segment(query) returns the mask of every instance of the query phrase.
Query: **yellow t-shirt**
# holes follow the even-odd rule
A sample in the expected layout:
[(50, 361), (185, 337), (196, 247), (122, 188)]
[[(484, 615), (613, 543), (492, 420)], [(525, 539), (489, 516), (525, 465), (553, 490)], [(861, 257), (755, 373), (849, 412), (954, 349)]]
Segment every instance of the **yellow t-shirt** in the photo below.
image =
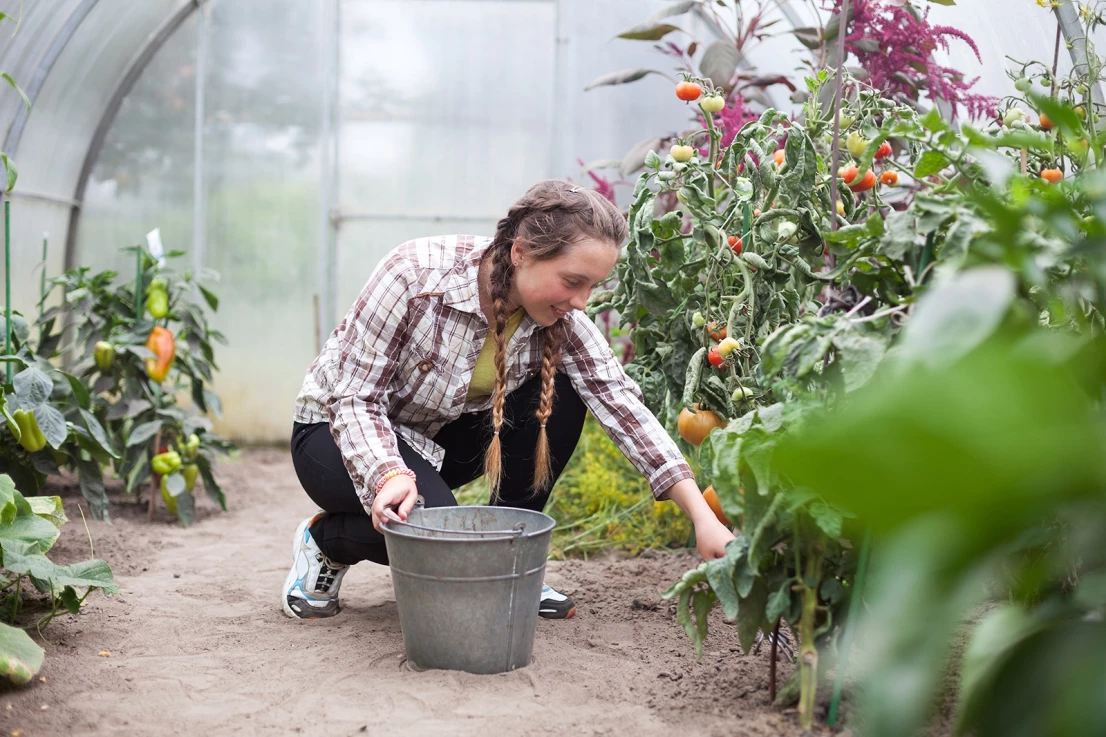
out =
[[(467, 399), (471, 400), (478, 397), (489, 395), (494, 391), (495, 383), (495, 369), (494, 362), (495, 348), (494, 327), (490, 327), (474, 368), (468, 391)], [(524, 308), (520, 308), (509, 317), (504, 329), (504, 344), (508, 342), (519, 326), (525, 312)]]

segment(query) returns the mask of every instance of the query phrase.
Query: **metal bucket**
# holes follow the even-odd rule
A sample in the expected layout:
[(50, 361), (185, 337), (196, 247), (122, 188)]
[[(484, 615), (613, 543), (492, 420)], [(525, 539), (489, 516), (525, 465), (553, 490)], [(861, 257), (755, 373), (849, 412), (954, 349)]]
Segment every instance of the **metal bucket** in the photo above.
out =
[(546, 562), (554, 519), (542, 513), (507, 507), (463, 506), (413, 509), (405, 523), (386, 521), (382, 523), (408, 664), (415, 670), (438, 669), (459, 670), (480, 674), (499, 673), (526, 666), (531, 659)]

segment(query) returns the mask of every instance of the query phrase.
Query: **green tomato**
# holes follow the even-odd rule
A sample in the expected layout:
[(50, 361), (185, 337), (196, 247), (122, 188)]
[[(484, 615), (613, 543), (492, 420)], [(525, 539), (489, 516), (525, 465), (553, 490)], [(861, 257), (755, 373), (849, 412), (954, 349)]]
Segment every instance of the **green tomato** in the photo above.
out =
[(692, 318), (692, 322), (695, 327), (703, 327), (705, 324), (705, 317), (698, 311), (693, 314)]
[(1020, 77), (1015, 81), (1014, 85), (1017, 90), (1022, 92), (1026, 92), (1030, 90), (1032, 85), (1031, 80), (1026, 77)]
[(692, 146), (686, 145), (675, 145), (670, 148), (670, 153), (675, 160), (682, 163), (691, 160), (695, 154), (695, 150)]
[(718, 112), (725, 107), (725, 101), (723, 97), (719, 95), (711, 95), (713, 96), (704, 97), (699, 104), (703, 112), (712, 113)]

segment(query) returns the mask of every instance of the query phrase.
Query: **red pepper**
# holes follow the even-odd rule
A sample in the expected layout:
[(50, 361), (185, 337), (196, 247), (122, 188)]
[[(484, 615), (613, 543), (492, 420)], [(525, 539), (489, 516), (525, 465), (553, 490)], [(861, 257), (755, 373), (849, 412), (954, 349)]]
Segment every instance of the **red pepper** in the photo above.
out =
[(165, 327), (157, 326), (152, 329), (147, 341), (146, 347), (156, 355), (156, 359), (146, 359), (146, 370), (148, 375), (154, 382), (159, 383), (163, 382), (167, 376), (175, 358), (175, 341), (172, 333)]

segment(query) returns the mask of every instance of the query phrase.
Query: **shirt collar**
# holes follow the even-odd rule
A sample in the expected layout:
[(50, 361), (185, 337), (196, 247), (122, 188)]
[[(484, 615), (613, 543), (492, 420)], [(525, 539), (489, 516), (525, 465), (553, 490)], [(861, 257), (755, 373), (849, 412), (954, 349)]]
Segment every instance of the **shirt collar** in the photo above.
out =
[(483, 314), (480, 308), (478, 274), (481, 259), (491, 244), (491, 239), (477, 239), (473, 248), (463, 255), (450, 274), (444, 285), (443, 302), (457, 309), (476, 314)]
[[(486, 237), (476, 239), (473, 248), (461, 257), (457, 265), (446, 280), (444, 286), (443, 303), (455, 308), (484, 318), (479, 299), (479, 273), (480, 261), (492, 243), (492, 239)], [(516, 333), (519, 339), (525, 339), (539, 326), (528, 313), (525, 313)]]

